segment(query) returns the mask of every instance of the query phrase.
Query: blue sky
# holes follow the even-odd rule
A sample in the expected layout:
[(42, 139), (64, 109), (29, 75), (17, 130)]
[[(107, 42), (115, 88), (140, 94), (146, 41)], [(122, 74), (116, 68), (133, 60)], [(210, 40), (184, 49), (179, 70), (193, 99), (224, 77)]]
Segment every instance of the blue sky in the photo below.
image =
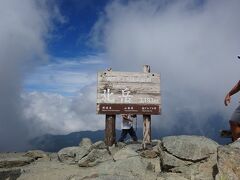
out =
[[(91, 42), (91, 32), (94, 25), (100, 16), (104, 11), (105, 7), (110, 0), (100, 0), (102, 1), (94, 0), (69, 0), (67, 1), (61, 0), (56, 2), (56, 6), (62, 18), (62, 21), (54, 21), (54, 26), (47, 41), (46, 50), (49, 57), (48, 61), (44, 63), (33, 72), (27, 75), (25, 86), (25, 90), (29, 92), (34, 91), (56, 93), (66, 96), (74, 96), (79, 92), (81, 88), (96, 81), (96, 70), (104, 70), (106, 67), (104, 60), (103, 50), (94, 46)], [(88, 82), (87, 80), (87, 74), (85, 73), (92, 74)]]
[(98, 50), (92, 47), (89, 43), (90, 34), (91, 30), (98, 18), (100, 14), (104, 12), (104, 9), (109, 0), (80, 0), (82, 1), (76, 0), (61, 0), (56, 2), (61, 13), (65, 18), (66, 22), (61, 24), (57, 24), (53, 32), (53, 36), (48, 43), (48, 50), (51, 55), (55, 57), (66, 57), (64, 58), (74, 57), (89, 56), (87, 55), (95, 54)]

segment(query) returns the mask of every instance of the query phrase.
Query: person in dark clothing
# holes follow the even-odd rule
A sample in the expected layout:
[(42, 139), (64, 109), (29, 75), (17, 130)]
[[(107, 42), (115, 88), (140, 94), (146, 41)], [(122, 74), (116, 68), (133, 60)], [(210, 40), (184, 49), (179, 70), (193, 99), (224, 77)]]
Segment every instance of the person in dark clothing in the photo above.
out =
[(133, 140), (134, 141), (136, 142), (138, 140), (135, 132), (133, 128), (133, 118), (137, 116), (136, 115), (124, 114), (122, 114), (122, 118), (121, 129), (122, 129), (121, 136), (118, 141), (120, 142), (124, 142), (124, 141), (127, 136), (127, 134), (129, 134)]
[[(232, 141), (240, 140), (240, 104), (233, 113), (231, 118), (230, 121), (229, 121), (232, 134)], [(229, 106), (228, 105), (231, 101), (231, 96), (235, 94), (240, 91), (240, 81), (238, 81), (238, 83), (229, 91), (225, 97), (224, 102), (225, 106)]]

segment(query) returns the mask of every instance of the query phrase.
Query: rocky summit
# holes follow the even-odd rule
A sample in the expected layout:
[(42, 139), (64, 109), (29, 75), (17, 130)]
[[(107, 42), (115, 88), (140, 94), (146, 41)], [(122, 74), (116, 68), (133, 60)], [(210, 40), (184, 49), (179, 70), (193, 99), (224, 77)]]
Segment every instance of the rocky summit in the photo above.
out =
[(51, 153), (38, 150), (34, 150), (23, 153), (0, 153), (0, 180), (10, 179), (11, 180), (46, 180), (90, 180), (94, 179), (101, 180), (185, 180), (236, 180), (240, 179), (240, 142), (236, 142), (228, 145), (221, 146), (212, 140), (205, 137), (197, 136), (170, 136), (157, 140), (153, 140), (151, 144), (147, 146), (147, 149), (142, 149), (141, 143), (118, 143), (108, 148), (102, 140), (93, 144), (89, 138), (83, 138), (79, 146), (63, 148), (58, 153)]

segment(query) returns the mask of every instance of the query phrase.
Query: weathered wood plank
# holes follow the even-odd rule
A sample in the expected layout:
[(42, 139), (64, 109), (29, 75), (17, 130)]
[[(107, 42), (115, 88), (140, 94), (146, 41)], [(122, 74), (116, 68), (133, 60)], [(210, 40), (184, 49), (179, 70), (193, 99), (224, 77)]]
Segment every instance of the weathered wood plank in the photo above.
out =
[(146, 149), (146, 144), (152, 143), (151, 142), (151, 115), (143, 115), (143, 139), (142, 146), (143, 144), (143, 149)]
[(108, 146), (112, 146), (116, 141), (116, 136), (115, 125), (116, 115), (106, 115), (105, 130), (105, 144)]
[(118, 103), (127, 104), (131, 104), (129, 103), (136, 104), (161, 104), (161, 98), (159, 94), (135, 94), (135, 95), (130, 98), (132, 99), (126, 98), (127, 99), (122, 98), (120, 94), (115, 94), (109, 97), (109, 100), (104, 98), (104, 97), (100, 95), (102, 94), (98, 94), (97, 103), (105, 103), (120, 104)]
[(161, 106), (156, 104), (155, 105), (133, 104), (126, 104), (128, 105), (120, 104), (97, 104), (97, 113), (100, 114), (143, 114), (147, 115), (148, 114), (157, 115), (161, 113)]
[[(156, 73), (144, 72), (129, 72), (107, 71), (99, 72), (98, 75), (97, 99), (97, 105), (104, 103), (111, 104), (129, 104), (150, 105), (161, 105), (160, 82), (160, 75)], [(100, 110), (97, 106), (97, 112)]]
[[(142, 142), (143, 146), (143, 149), (147, 148), (146, 147), (146, 143), (150, 143), (151, 141), (151, 115), (145, 115), (147, 114), (143, 115), (143, 144)], [(150, 66), (146, 65), (143, 68), (144, 73), (150, 73)]]
[(147, 83), (160, 83), (160, 75), (155, 73), (149, 73), (131, 72), (124, 72), (110, 71), (106, 71), (104, 72), (99, 72), (98, 75), (98, 82), (130, 82)]
[(98, 88), (98, 93), (104, 93), (102, 92), (106, 89), (110, 89), (113, 93), (122, 93), (122, 90), (125, 90), (126, 88), (132, 93), (160, 93), (160, 88), (159, 84), (155, 84), (151, 83), (150, 84), (138, 83), (99, 83)]

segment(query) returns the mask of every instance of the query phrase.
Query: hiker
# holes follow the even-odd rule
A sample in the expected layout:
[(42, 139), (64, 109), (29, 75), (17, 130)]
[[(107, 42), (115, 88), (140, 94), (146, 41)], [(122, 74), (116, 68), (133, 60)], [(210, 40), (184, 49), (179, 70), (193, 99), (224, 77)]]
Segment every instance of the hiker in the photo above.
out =
[[(230, 121), (229, 121), (232, 134), (232, 141), (240, 140), (240, 104), (233, 113), (231, 117)], [(240, 81), (238, 81), (238, 82), (227, 94), (224, 100), (224, 101), (225, 106), (229, 106), (228, 105), (231, 101), (231, 96), (235, 94), (240, 91)]]
[(121, 128), (122, 130), (120, 139), (119, 137), (119, 142), (124, 142), (124, 140), (127, 136), (128, 132), (129, 134), (135, 143), (136, 141), (137, 143), (137, 139), (138, 140), (135, 132), (133, 128), (133, 119), (138, 115), (122, 114), (122, 118)]

